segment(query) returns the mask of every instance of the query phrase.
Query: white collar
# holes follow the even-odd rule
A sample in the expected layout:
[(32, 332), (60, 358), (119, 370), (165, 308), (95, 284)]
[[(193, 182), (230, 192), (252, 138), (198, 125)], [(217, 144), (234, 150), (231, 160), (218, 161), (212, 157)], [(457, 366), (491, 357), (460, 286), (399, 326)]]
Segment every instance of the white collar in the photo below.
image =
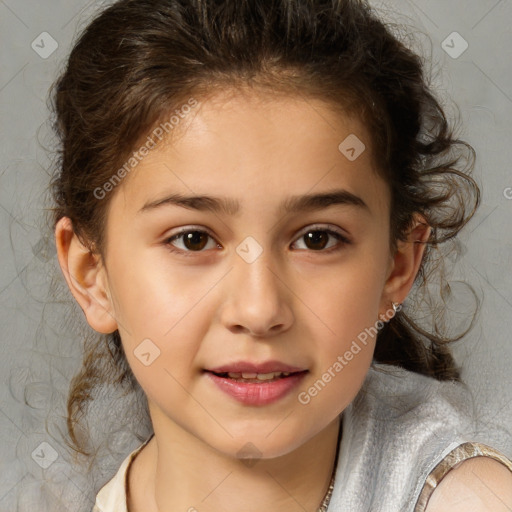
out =
[(92, 512), (127, 512), (127, 495), (126, 490), (128, 487), (128, 471), (134, 459), (138, 454), (146, 445), (154, 435), (153, 433), (146, 441), (128, 455), (123, 461), (114, 477), (110, 480), (101, 488), (96, 497), (95, 506)]

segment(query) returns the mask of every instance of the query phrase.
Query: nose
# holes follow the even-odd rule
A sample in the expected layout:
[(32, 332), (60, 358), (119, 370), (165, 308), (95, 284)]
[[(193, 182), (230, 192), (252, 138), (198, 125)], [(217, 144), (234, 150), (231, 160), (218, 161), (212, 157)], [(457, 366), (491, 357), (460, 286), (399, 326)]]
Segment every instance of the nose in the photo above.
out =
[(228, 275), (225, 284), (225, 293), (221, 315), (222, 323), (233, 332), (244, 332), (255, 337), (265, 337), (274, 336), (290, 328), (293, 322), (293, 315), (290, 302), (293, 295), (287, 283), (282, 269), (273, 261), (269, 250), (264, 250), (253, 262), (248, 262), (237, 254), (234, 257), (234, 267)]

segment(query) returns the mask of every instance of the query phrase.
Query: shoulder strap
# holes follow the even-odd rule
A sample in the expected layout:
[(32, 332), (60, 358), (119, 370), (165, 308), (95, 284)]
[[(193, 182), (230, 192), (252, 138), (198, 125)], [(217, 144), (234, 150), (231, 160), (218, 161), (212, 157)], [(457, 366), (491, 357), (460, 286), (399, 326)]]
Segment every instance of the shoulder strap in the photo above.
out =
[(487, 445), (476, 442), (466, 442), (459, 445), (446, 455), (434, 468), (428, 476), (422, 489), (415, 507), (414, 512), (424, 512), (430, 498), (434, 490), (445, 476), (451, 470), (463, 461), (474, 457), (483, 456), (492, 458), (503, 464), (512, 472), (512, 461), (497, 450)]

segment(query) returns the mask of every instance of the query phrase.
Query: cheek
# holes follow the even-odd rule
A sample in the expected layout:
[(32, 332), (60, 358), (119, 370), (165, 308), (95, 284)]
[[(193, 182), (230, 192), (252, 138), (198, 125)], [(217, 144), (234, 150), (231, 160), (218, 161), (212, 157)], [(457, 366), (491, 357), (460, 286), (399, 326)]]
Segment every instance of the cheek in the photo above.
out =
[(115, 294), (116, 315), (126, 327), (126, 331), (134, 331), (140, 336), (152, 335), (160, 339), (170, 336), (183, 319), (193, 316), (197, 320), (202, 298), (216, 281), (216, 276), (205, 276), (203, 269), (191, 267), (186, 268), (170, 265), (166, 250), (157, 251), (153, 249), (139, 255), (135, 254), (116, 265), (111, 277)]
[(372, 361), (377, 333), (378, 301), (372, 288), (367, 288), (358, 281), (359, 287), (354, 286), (350, 293), (338, 292), (331, 295), (332, 302), (325, 297), (323, 305), (325, 314), (321, 316), (328, 329), (324, 326), (319, 327), (323, 334), (319, 330), (314, 338), (316, 342), (316, 363), (311, 377), (300, 391), (298, 398), (299, 403), (306, 407), (312, 415), (329, 414), (333, 418), (344, 410), (360, 390)]
[(111, 274), (112, 289), (116, 298), (116, 316), (123, 345), (129, 363), (135, 376), (145, 391), (151, 395), (161, 393), (163, 388), (166, 392), (178, 394), (181, 389), (177, 382), (186, 385), (191, 376), (200, 342), (204, 338), (206, 327), (205, 301), (200, 300), (211, 286), (207, 280), (194, 279), (182, 273), (169, 273), (169, 268), (163, 269), (156, 264), (138, 266), (135, 258), (119, 265)]
[[(339, 271), (316, 281), (318, 286), (313, 287), (310, 282), (307, 303), (315, 315), (316, 333), (313, 337), (316, 341), (317, 365), (315, 372), (315, 384), (306, 391), (305, 401), (329, 402), (338, 408), (338, 404), (346, 406), (357, 393), (362, 384), (373, 358), (376, 336), (380, 327), (378, 314), (383, 284), (382, 262), (376, 260), (368, 250), (369, 257), (361, 256), (339, 267)], [(349, 401), (340, 404), (340, 396)], [(316, 399), (316, 394), (322, 394), (322, 398)]]
[(383, 287), (383, 276), (382, 263), (372, 258), (363, 257), (354, 258), (328, 274), (318, 274), (316, 279), (309, 280), (304, 292), (307, 299), (307, 304), (311, 310), (324, 325), (327, 333), (331, 334), (333, 338), (339, 341), (347, 341), (353, 339), (366, 328), (374, 325), (378, 319), (379, 308)]

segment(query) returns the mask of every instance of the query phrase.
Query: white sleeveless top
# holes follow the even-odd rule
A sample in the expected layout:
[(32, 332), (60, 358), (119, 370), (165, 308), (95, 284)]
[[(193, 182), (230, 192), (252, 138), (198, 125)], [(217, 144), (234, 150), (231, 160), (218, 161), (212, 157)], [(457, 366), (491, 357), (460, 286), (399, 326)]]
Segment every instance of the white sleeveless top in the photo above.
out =
[[(487, 456), (501, 462), (512, 472), (512, 462), (503, 452), (512, 453), (512, 433), (504, 431), (480, 431), (470, 413), (473, 409), (472, 396), (464, 384), (450, 381), (441, 381), (393, 366), (374, 363), (368, 373), (361, 389), (355, 399), (342, 413), (341, 439), (333, 489), (327, 512), (346, 510), (353, 512), (423, 512), (435, 487), (453, 466), (466, 459), (477, 456)], [(114, 477), (98, 491), (92, 512), (127, 512), (126, 493), (129, 467), (136, 456), (154, 435), (147, 440), (125, 458)]]

